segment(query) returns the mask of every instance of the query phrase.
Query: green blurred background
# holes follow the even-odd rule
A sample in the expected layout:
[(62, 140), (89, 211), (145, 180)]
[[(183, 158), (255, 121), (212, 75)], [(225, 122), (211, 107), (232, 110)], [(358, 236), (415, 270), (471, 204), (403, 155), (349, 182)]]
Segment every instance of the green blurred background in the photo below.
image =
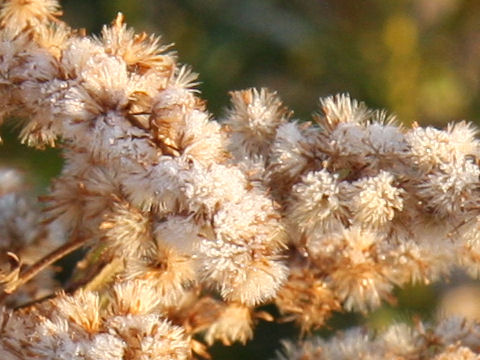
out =
[[(200, 75), (202, 97), (208, 101), (209, 108), (216, 118), (221, 118), (229, 100), (228, 91), (251, 87), (268, 87), (277, 91), (286, 104), (295, 111), (295, 117), (307, 120), (312, 112), (316, 110), (319, 97), (345, 91), (374, 108), (384, 108), (393, 113), (404, 123), (432, 124), (442, 126), (449, 121), (465, 120), (475, 121), (480, 118), (479, 76), (480, 72), (480, 0), (292, 0), (286, 1), (264, 0), (66, 0), (61, 2), (64, 10), (64, 20), (74, 27), (85, 27), (89, 33), (98, 34), (103, 24), (109, 24), (119, 11), (124, 12), (128, 24), (137, 30), (161, 35), (164, 43), (174, 43), (180, 62), (191, 65)], [(367, 319), (355, 315), (337, 316), (330, 325), (335, 328), (360, 322), (377, 328), (395, 319), (410, 321), (413, 315), (419, 313), (426, 317), (434, 316), (436, 300), (446, 289), (441, 285), (432, 287), (415, 286), (399, 291), (399, 307), (385, 306)], [(15, 126), (3, 129), (4, 144), (0, 149), (1, 163), (17, 166), (32, 174), (31, 183), (38, 192), (44, 192), (49, 181), (62, 168), (58, 151), (37, 152), (18, 145)], [(259, 359), (271, 356), (280, 337), (295, 334), (291, 327), (262, 324), (256, 340), (246, 349), (236, 346), (233, 351), (215, 347), (215, 358), (253, 358), (255, 353)]]

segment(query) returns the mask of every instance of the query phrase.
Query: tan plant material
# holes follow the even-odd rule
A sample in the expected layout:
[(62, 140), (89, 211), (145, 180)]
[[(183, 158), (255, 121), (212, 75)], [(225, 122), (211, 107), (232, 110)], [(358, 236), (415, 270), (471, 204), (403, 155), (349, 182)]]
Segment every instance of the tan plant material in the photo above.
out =
[[(480, 271), (480, 177), (478, 132), (470, 123), (460, 122), (441, 130), (430, 127), (402, 127), (383, 111), (373, 111), (345, 94), (320, 99), (320, 109), (311, 122), (299, 122), (272, 90), (250, 89), (231, 93), (232, 103), (221, 123), (213, 120), (196, 88), (196, 75), (187, 67), (179, 65), (173, 53), (157, 38), (128, 28), (121, 13), (98, 37), (90, 37), (59, 20), (60, 8), (56, 0), (5, 0), (0, 9), (0, 122), (12, 117), (22, 119), (21, 142), (40, 149), (61, 143), (65, 163), (61, 174), (52, 182), (49, 194), (38, 204), (29, 198), (18, 171), (0, 168), (0, 276), (2, 295), (0, 317), (0, 359), (185, 359), (198, 356), (208, 357), (208, 347), (218, 340), (227, 345), (252, 339), (257, 321), (295, 321), (304, 334), (324, 326), (333, 312), (346, 311), (370, 312), (386, 301), (394, 303), (393, 288), (413, 282), (430, 283), (444, 278), (457, 266), (476, 278)], [(479, 324), (449, 318), (435, 325), (395, 326), (376, 336), (355, 328), (328, 340), (314, 339), (295, 345), (289, 342), (282, 357), (290, 359), (471, 359), (480, 357)], [(53, 262), (82, 247), (86, 254), (63, 289), (54, 279)], [(259, 306), (274, 304), (282, 315), (277, 319)]]

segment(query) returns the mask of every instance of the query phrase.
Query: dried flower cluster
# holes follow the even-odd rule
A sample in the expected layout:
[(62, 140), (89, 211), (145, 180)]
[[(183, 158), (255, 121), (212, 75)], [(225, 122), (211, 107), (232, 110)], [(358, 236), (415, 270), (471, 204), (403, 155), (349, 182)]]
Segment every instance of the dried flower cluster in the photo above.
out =
[[(174, 54), (155, 37), (135, 33), (125, 25), (121, 15), (97, 37), (89, 37), (58, 20), (59, 4), (54, 0), (11, 0), (2, 2), (0, 13), (0, 98), (2, 118), (23, 119), (21, 142), (39, 148), (61, 146), (65, 159), (64, 169), (38, 207), (26, 197), (19, 173), (8, 169), (0, 169), (0, 278), (3, 284), (3, 309), (0, 315), (0, 358), (6, 359), (186, 359), (195, 355), (208, 356), (207, 346), (218, 340), (226, 344), (251, 339), (256, 320), (274, 320), (271, 314), (258, 310), (258, 305), (275, 303), (284, 319), (295, 320), (304, 333), (323, 326), (333, 311), (368, 311), (393, 298), (392, 288), (412, 282), (436, 282), (459, 266), (474, 277), (480, 274), (479, 147), (475, 129), (464, 121), (440, 130), (428, 127), (403, 128), (383, 112), (371, 110), (346, 95), (324, 98), (312, 124), (297, 122), (275, 94), (265, 89), (232, 92), (232, 103), (221, 123), (214, 121), (194, 88), (196, 76), (177, 62)], [(329, 341), (316, 340), (288, 350), (288, 359), (426, 359), (471, 359), (479, 357), (479, 325), (449, 320), (431, 329), (396, 326), (376, 338), (356, 330)], [(82, 246), (87, 251), (61, 293), (52, 268), (38, 273), (58, 259)]]
[(379, 360), (387, 359), (392, 360), (420, 360), (424, 359), (441, 360), (479, 360), (478, 347), (480, 339), (480, 331), (479, 324), (456, 318), (448, 318), (433, 326), (427, 326), (419, 322), (415, 327), (410, 327), (404, 324), (399, 324), (391, 326), (382, 333), (375, 336), (366, 332), (359, 328), (350, 329), (346, 333), (333, 337), (327, 341), (317, 338), (304, 342), (298, 346), (290, 342), (285, 342), (283, 352), (279, 355), (278, 360), (348, 360), (352, 359)]

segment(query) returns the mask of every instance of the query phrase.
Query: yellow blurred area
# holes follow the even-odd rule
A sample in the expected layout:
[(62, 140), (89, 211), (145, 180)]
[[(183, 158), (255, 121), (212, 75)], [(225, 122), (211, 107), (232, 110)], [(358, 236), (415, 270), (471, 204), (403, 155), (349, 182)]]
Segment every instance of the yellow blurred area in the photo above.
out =
[(418, 39), (418, 32), (416, 23), (414, 22), (412, 18), (403, 13), (395, 14), (388, 18), (384, 27), (383, 34), (383, 41), (385, 45), (395, 58), (409, 58), (416, 50)]
[[(410, 16), (404, 10), (393, 14), (386, 19), (382, 35), (383, 43), (388, 52), (383, 71), (385, 81), (387, 108), (397, 114), (404, 123), (411, 123), (412, 121), (436, 123), (440, 124), (452, 120), (457, 120), (463, 117), (466, 112), (472, 97), (466, 90), (458, 71), (452, 66), (447, 65), (449, 53), (442, 54), (447, 58), (432, 58), (429, 51), (424, 50), (418, 38), (425, 35), (418, 32), (423, 25), (418, 17)], [(432, 15), (425, 14), (425, 18), (432, 20), (433, 14), (439, 12), (438, 8), (427, 7), (422, 2), (424, 10), (429, 10)], [(452, 0), (448, 2), (452, 6)]]

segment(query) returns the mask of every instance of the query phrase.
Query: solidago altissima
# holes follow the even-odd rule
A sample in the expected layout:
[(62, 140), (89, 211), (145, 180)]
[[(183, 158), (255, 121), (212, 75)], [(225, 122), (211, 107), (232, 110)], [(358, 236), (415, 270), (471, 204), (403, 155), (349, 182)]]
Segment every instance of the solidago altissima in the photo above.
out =
[[(295, 321), (303, 333), (323, 327), (334, 311), (368, 312), (393, 299), (392, 289), (413, 282), (428, 283), (442, 279), (458, 266), (476, 278), (480, 268), (480, 192), (479, 143), (474, 126), (463, 121), (443, 129), (402, 126), (382, 111), (373, 111), (345, 94), (323, 98), (311, 123), (297, 121), (275, 93), (263, 88), (231, 92), (232, 103), (221, 122), (213, 120), (196, 88), (196, 75), (176, 61), (175, 55), (157, 37), (136, 33), (126, 26), (121, 14), (97, 37), (88, 36), (59, 20), (60, 8), (56, 0), (4, 0), (0, 12), (0, 112), (3, 118), (22, 119), (21, 142), (39, 148), (61, 146), (66, 163), (40, 205), (27, 196), (18, 171), (0, 168), (0, 278), (3, 284), (0, 317), (0, 359), (183, 359), (208, 355), (208, 346), (219, 340), (227, 345), (252, 338), (257, 321)], [(281, 359), (478, 359), (480, 338), (479, 323), (449, 318), (436, 324), (396, 325), (377, 335), (354, 328), (327, 341), (317, 338), (299, 344), (287, 343)], [(86, 251), (67, 284), (58, 284), (51, 263), (80, 247)], [(274, 303), (282, 316), (278, 320), (258, 306)]]

